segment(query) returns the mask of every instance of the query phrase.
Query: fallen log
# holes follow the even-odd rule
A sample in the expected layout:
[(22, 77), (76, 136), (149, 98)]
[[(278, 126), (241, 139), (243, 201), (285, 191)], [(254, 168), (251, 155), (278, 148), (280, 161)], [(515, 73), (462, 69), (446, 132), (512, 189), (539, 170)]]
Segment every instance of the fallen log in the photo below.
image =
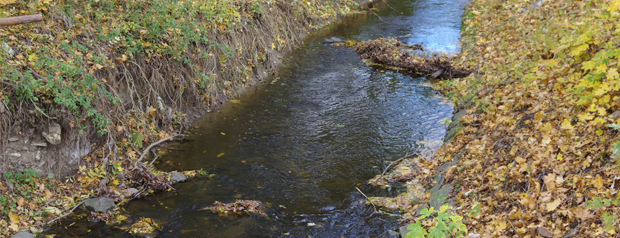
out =
[(4, 18), (0, 18), (0, 27), (3, 27), (15, 25), (24, 24), (43, 21), (43, 17), (42, 14), (36, 14), (32, 15), (28, 15), (15, 17)]
[(379, 39), (357, 43), (355, 50), (360, 54), (363, 59), (371, 61), (375, 63), (399, 68), (421, 75), (435, 79), (440, 78), (446, 79), (455, 78), (460, 78), (468, 76), (472, 70), (458, 68), (452, 65), (449, 57), (438, 55), (427, 57), (419, 55), (425, 53), (422, 45), (407, 45), (395, 39), (389, 39), (381, 38)]

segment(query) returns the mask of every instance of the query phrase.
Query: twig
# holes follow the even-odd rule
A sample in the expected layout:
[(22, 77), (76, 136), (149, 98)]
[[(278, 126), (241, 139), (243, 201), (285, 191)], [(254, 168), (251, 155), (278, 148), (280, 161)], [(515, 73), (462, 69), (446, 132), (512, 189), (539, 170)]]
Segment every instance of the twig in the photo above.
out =
[(69, 215), (73, 214), (74, 210), (78, 207), (83, 204), (83, 201), (74, 206), (74, 207), (64, 214), (48, 222), (47, 222), (45, 226), (49, 225)]
[(37, 106), (35, 102), (31, 99), (29, 99), (35, 108), (36, 111), (40, 113), (44, 116), (51, 120), (55, 120), (58, 118), (56, 117), (51, 117), (45, 113), (42, 109)]
[(411, 155), (411, 156), (407, 153), (405, 156), (395, 161), (394, 161), (387, 166), (382, 173), (379, 178), (382, 178), (385, 174), (388, 171), (399, 163), (403, 160), (407, 158), (409, 158), (414, 155)]
[(386, 24), (390, 24), (389, 23), (383, 20), (378, 14), (371, 10), (373, 9), (370, 9), (369, 11), (369, 12), (373, 13), (379, 20)]
[(152, 151), (154, 152), (152, 152), (155, 157), (149, 164), (149, 165), (153, 165), (153, 164), (158, 158), (159, 157), (156, 152)]
[(386, 3), (387, 6), (396, 12), (402, 15), (405, 13), (399, 11), (393, 7), (388, 3)]
[(374, 210), (372, 214), (369, 216), (375, 215), (373, 214), (378, 213), (377, 210), (376, 205), (370, 200), (368, 196), (363, 193), (358, 187), (355, 187), (355, 188), (360, 194), (364, 196), (369, 203), (373, 206), (373, 210)]
[(14, 84), (4, 81), (0, 81), (0, 83), (4, 84), (8, 86), (10, 86), (14, 88), (16, 88), (18, 87)]
[(147, 156), (149, 151), (154, 147), (158, 145), (172, 140), (176, 137), (182, 136), (186, 136), (183, 134), (176, 134), (160, 140), (150, 145), (144, 150), (142, 154), (136, 162), (136, 166)]

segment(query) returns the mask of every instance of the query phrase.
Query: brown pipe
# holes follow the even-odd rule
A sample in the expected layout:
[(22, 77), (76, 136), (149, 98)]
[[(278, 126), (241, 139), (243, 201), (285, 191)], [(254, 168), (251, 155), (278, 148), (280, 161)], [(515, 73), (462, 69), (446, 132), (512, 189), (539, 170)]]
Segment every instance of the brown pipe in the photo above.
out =
[(42, 14), (36, 14), (32, 15), (28, 15), (15, 17), (4, 18), (0, 18), (0, 27), (11, 26), (13, 25), (24, 24), (43, 21), (43, 17)]

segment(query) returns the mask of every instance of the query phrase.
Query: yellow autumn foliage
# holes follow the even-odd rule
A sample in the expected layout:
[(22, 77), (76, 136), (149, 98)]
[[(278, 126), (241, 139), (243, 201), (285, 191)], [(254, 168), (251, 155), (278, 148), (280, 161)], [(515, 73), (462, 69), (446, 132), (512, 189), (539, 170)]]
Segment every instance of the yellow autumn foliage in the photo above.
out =
[(620, 60), (620, 1), (593, 0), (541, 1), (507, 0), (473, 0), (464, 17), (462, 32), (463, 53), (456, 59), (460, 65), (477, 71), (468, 77), (443, 83), (442, 89), (461, 109), (468, 111), (461, 121), (463, 127), (454, 140), (439, 150), (431, 170), (460, 155), (459, 162), (445, 171), (446, 180), (458, 186), (454, 202), (459, 214), (468, 214), (476, 206), (481, 205), (481, 216), (464, 218), (470, 232), (487, 237), (517, 237), (530, 236), (536, 232), (553, 233), (553, 238), (575, 233), (580, 237), (601, 237), (613, 234), (618, 230), (620, 172), (614, 154), (614, 145), (619, 138), (616, 124), (620, 124), (620, 76), (618, 72)]

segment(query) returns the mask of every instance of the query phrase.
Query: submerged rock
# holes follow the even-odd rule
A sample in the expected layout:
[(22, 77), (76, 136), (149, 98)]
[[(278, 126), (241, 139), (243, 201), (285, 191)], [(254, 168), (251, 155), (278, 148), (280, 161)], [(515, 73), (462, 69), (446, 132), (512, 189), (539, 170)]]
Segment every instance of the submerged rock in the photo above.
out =
[(172, 184), (183, 182), (187, 180), (187, 176), (179, 172), (172, 172), (170, 175), (169, 179)]
[(329, 206), (326, 206), (320, 209), (320, 211), (322, 211), (327, 212), (336, 210), (336, 207), (332, 205), (327, 205)]
[(102, 212), (109, 211), (115, 208), (116, 208), (116, 206), (113, 199), (104, 197), (101, 197), (97, 198), (91, 198), (84, 201), (84, 204), (86, 208), (90, 211), (97, 212)]
[(323, 41), (327, 44), (340, 43), (345, 41), (341, 38), (337, 37), (331, 37), (326, 39)]
[(32, 234), (28, 232), (22, 231), (23, 232), (19, 232), (11, 237), (12, 238), (34, 238), (36, 237)]

